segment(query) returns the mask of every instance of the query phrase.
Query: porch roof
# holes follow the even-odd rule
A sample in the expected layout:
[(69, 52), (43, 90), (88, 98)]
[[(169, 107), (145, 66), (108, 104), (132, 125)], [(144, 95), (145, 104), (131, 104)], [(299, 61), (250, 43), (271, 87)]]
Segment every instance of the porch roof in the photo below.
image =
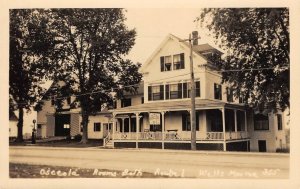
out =
[[(188, 99), (185, 100), (167, 101), (155, 101), (151, 102), (128, 107), (120, 108), (114, 110), (115, 113), (125, 113), (144, 112), (151, 112), (170, 111), (191, 110), (191, 101)], [(196, 110), (205, 109), (221, 108), (223, 107), (241, 109), (245, 109), (245, 106), (244, 106), (240, 104), (232, 104), (219, 101), (204, 99), (197, 99), (195, 100)]]

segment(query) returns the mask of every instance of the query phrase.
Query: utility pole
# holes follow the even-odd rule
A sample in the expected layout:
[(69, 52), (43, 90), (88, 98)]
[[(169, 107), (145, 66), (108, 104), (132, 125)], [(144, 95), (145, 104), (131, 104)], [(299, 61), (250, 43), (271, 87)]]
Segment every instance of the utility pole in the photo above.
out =
[(192, 38), (190, 33), (189, 38), (190, 39), (181, 40), (181, 42), (185, 41), (189, 41), (190, 49), (190, 74), (191, 92), (190, 90), (191, 104), (190, 119), (191, 127), (191, 150), (196, 150), (196, 120), (195, 101), (195, 84), (194, 80), (193, 61), (193, 45), (198, 45), (198, 42), (197, 42), (200, 37), (198, 37), (198, 33), (197, 31), (193, 31), (192, 34)]

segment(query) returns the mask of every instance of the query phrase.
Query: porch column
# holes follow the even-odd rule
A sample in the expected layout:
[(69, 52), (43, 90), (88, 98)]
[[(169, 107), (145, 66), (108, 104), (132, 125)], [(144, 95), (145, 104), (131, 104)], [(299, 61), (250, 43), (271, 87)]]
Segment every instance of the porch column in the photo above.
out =
[(222, 118), (223, 132), (223, 151), (226, 151), (226, 137), (225, 133), (226, 135), (225, 126), (225, 108), (220, 109), (222, 110)]
[(116, 116), (113, 112), (112, 117), (113, 124), (112, 133), (112, 144), (114, 148), (115, 131), (116, 129), (116, 123), (115, 116)]
[(121, 118), (122, 120), (122, 132), (124, 135), (124, 119), (126, 118)]
[(247, 117), (246, 110), (244, 111), (245, 121), (245, 132), (247, 132)]
[(164, 141), (165, 135), (164, 137), (165, 131), (165, 121), (164, 116), (165, 112), (161, 112), (162, 118), (162, 149), (164, 149)]
[(136, 148), (138, 148), (138, 141), (139, 127), (139, 113), (137, 113), (139, 112), (135, 113), (136, 119)]
[(237, 132), (237, 111), (238, 110), (234, 109), (234, 113), (235, 123), (235, 132)]
[(129, 133), (131, 133), (131, 116), (130, 114), (128, 120), (129, 118)]

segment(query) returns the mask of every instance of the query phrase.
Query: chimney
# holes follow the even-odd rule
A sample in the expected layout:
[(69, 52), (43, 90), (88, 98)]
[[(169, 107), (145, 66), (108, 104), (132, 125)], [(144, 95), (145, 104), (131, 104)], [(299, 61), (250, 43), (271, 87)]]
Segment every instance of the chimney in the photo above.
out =
[(193, 31), (192, 33), (193, 45), (198, 45), (198, 31)]

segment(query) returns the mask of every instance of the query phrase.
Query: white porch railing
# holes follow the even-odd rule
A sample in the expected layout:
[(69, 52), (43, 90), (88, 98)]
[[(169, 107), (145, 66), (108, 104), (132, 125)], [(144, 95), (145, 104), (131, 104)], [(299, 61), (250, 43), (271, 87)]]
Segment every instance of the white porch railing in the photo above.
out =
[(115, 133), (114, 136), (114, 140), (135, 140), (136, 138), (136, 132), (125, 132), (123, 133)]
[(245, 139), (249, 137), (248, 134), (248, 132), (244, 131), (239, 131), (237, 132), (226, 132), (225, 134), (226, 140), (232, 140), (241, 139)]
[[(169, 141), (192, 140), (191, 139), (191, 132), (189, 131), (175, 132), (177, 131), (172, 131), (168, 132), (164, 132), (166, 133), (158, 132), (139, 132), (138, 135), (138, 140), (162, 140), (163, 134), (164, 136), (164, 140)], [(201, 132), (197, 131), (196, 134), (196, 140), (224, 140), (224, 133), (222, 132)], [(243, 139), (248, 138), (248, 133), (244, 131), (240, 132), (226, 132), (225, 134), (226, 140), (230, 140)], [(114, 140), (136, 140), (136, 132), (126, 132), (122, 133), (115, 133), (114, 138)]]

